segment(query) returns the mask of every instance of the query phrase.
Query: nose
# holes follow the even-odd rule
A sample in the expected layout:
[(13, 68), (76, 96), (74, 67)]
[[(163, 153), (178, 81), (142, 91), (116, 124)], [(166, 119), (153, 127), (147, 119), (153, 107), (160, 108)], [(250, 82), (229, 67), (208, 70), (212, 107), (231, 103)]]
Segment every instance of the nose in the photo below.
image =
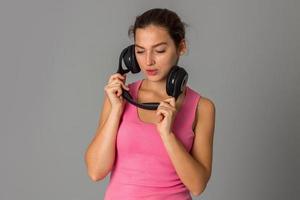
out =
[(151, 52), (148, 52), (146, 57), (146, 61), (147, 65), (151, 65), (155, 64), (155, 62), (153, 58), (153, 56)]

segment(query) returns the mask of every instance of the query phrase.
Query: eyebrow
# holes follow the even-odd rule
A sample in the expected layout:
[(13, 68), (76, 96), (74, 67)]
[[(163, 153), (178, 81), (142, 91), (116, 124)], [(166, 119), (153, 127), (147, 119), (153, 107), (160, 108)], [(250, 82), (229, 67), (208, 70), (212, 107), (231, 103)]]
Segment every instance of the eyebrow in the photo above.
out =
[[(165, 44), (166, 45), (168, 44), (165, 42), (161, 42), (159, 43), (158, 43), (152, 46), (153, 47), (154, 47)], [(134, 45), (140, 48), (144, 49), (145, 48), (137, 44)]]

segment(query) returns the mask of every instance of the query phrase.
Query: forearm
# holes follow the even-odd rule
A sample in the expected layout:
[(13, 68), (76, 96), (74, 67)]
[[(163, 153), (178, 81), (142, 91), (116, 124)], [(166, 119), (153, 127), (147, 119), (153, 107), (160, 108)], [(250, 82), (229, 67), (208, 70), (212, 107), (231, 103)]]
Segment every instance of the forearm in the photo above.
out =
[(96, 181), (103, 178), (108, 174), (112, 167), (114, 163), (115, 157), (115, 147), (117, 131), (119, 126), (120, 119), (121, 113), (117, 110), (112, 110), (106, 121), (102, 127), (98, 127), (96, 131), (95, 137), (93, 139), (86, 152), (85, 157), (86, 164), (88, 169), (88, 173), (91, 178)]
[(170, 158), (179, 177), (185, 186), (195, 195), (199, 194), (205, 189), (208, 178), (208, 174), (204, 166), (196, 160), (188, 153), (183, 145), (176, 137), (173, 132), (169, 134), (165, 134), (162, 138), (164, 144)]

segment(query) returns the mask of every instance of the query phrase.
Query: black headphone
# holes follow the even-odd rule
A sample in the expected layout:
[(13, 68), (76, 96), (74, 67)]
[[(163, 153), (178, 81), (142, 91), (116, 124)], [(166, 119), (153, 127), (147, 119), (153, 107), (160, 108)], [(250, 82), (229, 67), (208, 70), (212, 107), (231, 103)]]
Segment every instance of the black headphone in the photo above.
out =
[[(168, 95), (174, 97), (176, 101), (178, 97), (181, 93), (182, 93), (187, 83), (188, 78), (188, 74), (185, 69), (176, 65), (171, 68), (171, 69), (168, 75), (166, 85), (166, 90)], [(130, 45), (124, 49), (123, 50), (120, 55), (119, 60), (119, 65), (117, 73), (119, 73), (122, 75), (129, 72), (132, 72), (133, 74), (138, 73), (141, 71), (140, 67), (136, 59), (135, 54), (135, 45), (133, 44), (134, 45)], [(127, 101), (136, 106), (144, 109), (151, 110), (155, 110), (158, 108), (159, 104), (158, 102), (154, 102), (140, 103), (134, 101), (132, 97), (128, 91), (122, 88), (122, 95)], [(125, 71), (122, 67), (122, 58), (127, 68)]]

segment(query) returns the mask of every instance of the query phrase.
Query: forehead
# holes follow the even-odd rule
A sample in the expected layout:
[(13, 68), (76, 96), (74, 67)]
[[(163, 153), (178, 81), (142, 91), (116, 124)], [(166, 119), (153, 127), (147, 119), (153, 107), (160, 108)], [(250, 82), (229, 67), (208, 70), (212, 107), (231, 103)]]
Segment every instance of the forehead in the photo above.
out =
[(165, 28), (158, 26), (152, 25), (150, 25), (144, 28), (138, 28), (136, 29), (135, 38), (135, 43), (143, 47), (150, 47), (155, 44), (162, 42), (165, 42), (170, 44), (171, 40), (169, 34)]

